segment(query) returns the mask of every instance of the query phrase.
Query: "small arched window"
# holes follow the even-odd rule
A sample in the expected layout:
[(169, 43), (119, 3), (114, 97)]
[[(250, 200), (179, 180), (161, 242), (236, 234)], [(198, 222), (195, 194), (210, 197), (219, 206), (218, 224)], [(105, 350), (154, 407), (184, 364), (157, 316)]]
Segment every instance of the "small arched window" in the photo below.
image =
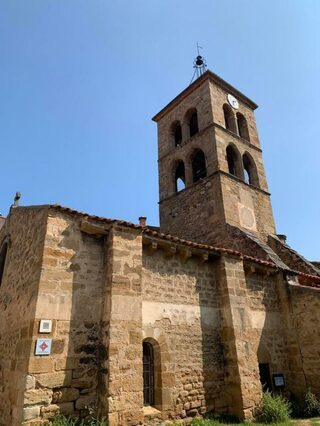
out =
[(237, 121), (239, 136), (248, 141), (250, 141), (248, 128), (246, 119), (242, 114), (238, 112), (237, 115)]
[(2, 282), (4, 272), (6, 259), (8, 248), (8, 243), (4, 243), (1, 249), (0, 256), (0, 287)]
[(244, 167), (244, 180), (246, 183), (251, 184), (250, 177), (250, 175), (246, 167)]
[(236, 148), (232, 145), (229, 145), (226, 150), (226, 154), (228, 166), (228, 169), (229, 173), (241, 179), (243, 178), (243, 173), (240, 154)]
[(199, 132), (198, 122), (198, 118), (197, 111), (193, 111), (190, 116), (189, 123), (189, 129), (190, 137), (191, 137), (197, 133)]
[(172, 124), (171, 129), (172, 136), (176, 147), (181, 145), (182, 141), (182, 129), (181, 125), (179, 121), (177, 121)]
[(206, 177), (207, 176), (206, 165), (205, 156), (202, 150), (198, 149), (194, 154), (192, 158), (192, 163), (193, 181), (194, 183)]
[(175, 190), (176, 192), (180, 192), (181, 190), (185, 189), (185, 169), (183, 161), (180, 160), (177, 164), (176, 166), (175, 173)]
[(154, 384), (155, 380), (154, 375), (154, 354), (152, 345), (148, 342), (143, 342), (143, 386), (144, 406), (150, 406), (154, 405), (155, 400), (154, 396), (155, 392), (154, 391), (155, 387)]
[(244, 179), (246, 183), (259, 187), (259, 183), (257, 169), (253, 159), (252, 158), (248, 153), (245, 153), (242, 158), (243, 162), (244, 172)]
[(224, 104), (223, 107), (225, 124), (225, 128), (230, 131), (234, 133), (237, 133), (237, 128), (234, 114), (232, 109), (228, 104)]

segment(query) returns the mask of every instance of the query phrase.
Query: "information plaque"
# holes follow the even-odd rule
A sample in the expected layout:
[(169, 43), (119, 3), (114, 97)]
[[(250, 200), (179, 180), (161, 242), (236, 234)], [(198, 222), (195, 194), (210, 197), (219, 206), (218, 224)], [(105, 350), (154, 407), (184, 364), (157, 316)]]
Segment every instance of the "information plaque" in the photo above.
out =
[(46, 355), (50, 355), (51, 353), (51, 349), (52, 339), (37, 339), (36, 342), (35, 355), (39, 355), (41, 356)]
[(284, 374), (274, 374), (273, 377), (274, 386), (277, 388), (281, 388), (285, 386)]

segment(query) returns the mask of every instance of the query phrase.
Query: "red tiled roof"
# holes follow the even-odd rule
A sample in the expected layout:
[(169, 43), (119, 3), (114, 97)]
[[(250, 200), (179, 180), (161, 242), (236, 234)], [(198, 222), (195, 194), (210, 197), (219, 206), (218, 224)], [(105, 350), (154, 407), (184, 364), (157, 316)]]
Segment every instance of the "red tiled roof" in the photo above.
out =
[[(71, 214), (110, 224), (115, 224), (135, 229), (139, 229), (144, 234), (157, 238), (175, 243), (182, 244), (191, 247), (221, 254), (228, 254), (240, 257), (242, 259), (246, 260), (276, 269), (278, 269), (277, 265), (272, 261), (266, 261), (262, 259), (246, 255), (236, 250), (219, 247), (197, 243), (179, 238), (171, 235), (162, 233), (153, 229), (122, 220), (111, 219), (88, 214), (66, 207), (56, 204), (48, 206), (50, 208)], [(297, 271), (291, 271), (299, 276), (304, 285), (320, 288), (320, 276), (318, 276), (307, 274)]]
[(139, 229), (143, 232), (141, 233), (165, 240), (195, 248), (209, 251), (221, 254), (228, 254), (237, 256), (247, 260), (251, 261), (271, 267), (276, 268), (275, 263), (267, 261), (254, 257), (246, 255), (238, 251), (230, 249), (203, 244), (197, 243), (180, 238), (169, 234), (165, 234), (150, 228), (141, 226), (127, 221), (122, 220), (112, 219), (91, 215), (66, 207), (57, 204), (49, 206), (50, 208), (71, 214), (92, 219), (101, 222), (120, 225), (135, 229)]
[(298, 275), (298, 279), (299, 283), (308, 286), (313, 287), (320, 288), (320, 277), (304, 273), (297, 271), (292, 271)]
[(111, 224), (117, 224), (137, 229), (144, 229), (142, 226), (134, 224), (130, 222), (122, 220), (112, 219), (98, 216), (82, 212), (72, 209), (68, 207), (64, 207), (58, 204), (52, 204), (54, 205), (49, 205), (49, 209), (50, 208), (68, 213), (74, 215), (80, 216), (85, 218), (86, 217), (97, 221), (106, 223)]
[(145, 228), (143, 232), (148, 235), (150, 235), (161, 239), (178, 243), (191, 247), (205, 250), (222, 254), (228, 254), (237, 256), (243, 259), (248, 260), (271, 267), (276, 268), (275, 263), (266, 261), (261, 259), (246, 255), (236, 250), (197, 243), (179, 238), (174, 236)]

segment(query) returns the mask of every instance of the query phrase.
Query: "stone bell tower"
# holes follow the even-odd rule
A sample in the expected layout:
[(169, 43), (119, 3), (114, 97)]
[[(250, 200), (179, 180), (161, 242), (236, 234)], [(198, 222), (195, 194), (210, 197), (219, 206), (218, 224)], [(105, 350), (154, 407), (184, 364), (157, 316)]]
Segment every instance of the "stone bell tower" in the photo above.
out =
[(162, 232), (197, 242), (210, 244), (216, 241), (217, 235), (222, 235), (226, 224), (248, 230), (263, 239), (269, 234), (275, 234), (274, 222), (259, 140), (257, 132), (254, 111), (257, 107), (255, 103), (219, 77), (210, 71), (206, 71), (159, 112), (153, 119), (158, 124), (158, 154), (160, 197), (160, 227)]

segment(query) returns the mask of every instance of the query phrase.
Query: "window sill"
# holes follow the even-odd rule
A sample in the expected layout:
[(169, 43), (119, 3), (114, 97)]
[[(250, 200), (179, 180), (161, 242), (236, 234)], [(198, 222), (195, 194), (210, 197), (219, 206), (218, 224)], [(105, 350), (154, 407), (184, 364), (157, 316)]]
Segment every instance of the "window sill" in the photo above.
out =
[(161, 415), (161, 411), (152, 406), (144, 406), (143, 409), (144, 416), (148, 416), (155, 417)]

